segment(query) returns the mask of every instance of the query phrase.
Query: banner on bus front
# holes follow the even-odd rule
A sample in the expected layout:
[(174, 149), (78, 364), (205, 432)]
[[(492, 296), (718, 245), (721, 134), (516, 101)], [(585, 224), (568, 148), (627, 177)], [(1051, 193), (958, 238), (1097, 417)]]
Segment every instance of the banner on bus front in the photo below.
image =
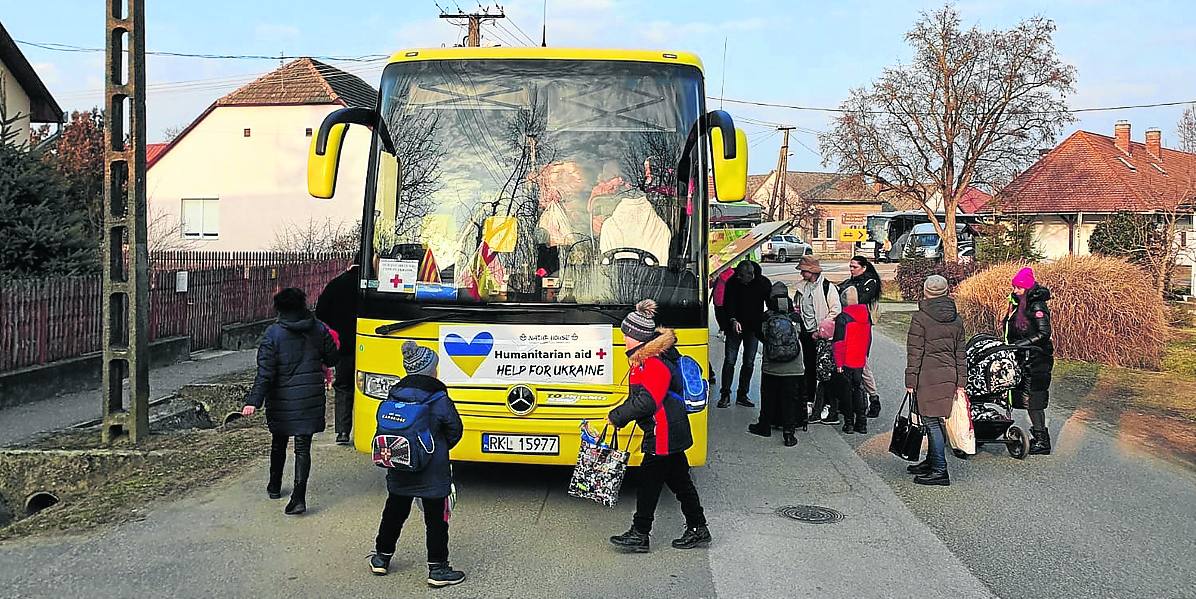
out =
[(608, 325), (441, 325), (440, 330), (440, 378), (446, 383), (499, 384), (508, 385), (517, 383), (609, 385), (613, 383), (612, 327)]

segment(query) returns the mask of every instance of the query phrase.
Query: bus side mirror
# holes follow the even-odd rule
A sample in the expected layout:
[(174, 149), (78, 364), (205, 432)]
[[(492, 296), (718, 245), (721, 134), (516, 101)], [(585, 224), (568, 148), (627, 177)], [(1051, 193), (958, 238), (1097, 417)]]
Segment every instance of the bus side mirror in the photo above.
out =
[(369, 127), (379, 136), (383, 149), (392, 154), (394, 153), (394, 146), (386, 129), (377, 112), (371, 109), (356, 107), (338, 109), (326, 116), (320, 127), (318, 134), (313, 137), (309, 150), (307, 170), (307, 181), (309, 194), (315, 198), (330, 199), (335, 193), (337, 174), (344, 141), (349, 125), (356, 124)]
[(746, 135), (742, 129), (734, 129), (734, 155), (728, 158), (725, 150), (727, 146), (722, 127), (711, 127), (710, 132), (710, 139), (713, 157), (713, 163), (715, 187), (715, 193), (719, 202), (737, 202), (743, 200), (746, 194), (748, 162), (748, 151)]

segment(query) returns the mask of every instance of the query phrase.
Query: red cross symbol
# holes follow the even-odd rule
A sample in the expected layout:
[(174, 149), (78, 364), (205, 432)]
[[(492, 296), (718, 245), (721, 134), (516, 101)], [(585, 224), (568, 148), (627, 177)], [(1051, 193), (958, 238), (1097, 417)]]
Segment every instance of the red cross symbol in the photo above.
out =
[(597, 353), (597, 354), (600, 359), (604, 359), (607, 354), (604, 349), (600, 348)]
[(404, 280), (396, 273), (390, 281), (392, 283), (392, 287), (397, 288)]

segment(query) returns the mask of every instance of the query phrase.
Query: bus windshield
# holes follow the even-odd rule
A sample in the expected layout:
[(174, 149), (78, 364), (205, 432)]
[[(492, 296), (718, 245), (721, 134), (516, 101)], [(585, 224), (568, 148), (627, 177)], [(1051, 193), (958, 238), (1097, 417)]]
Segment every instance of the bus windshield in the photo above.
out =
[(368, 248), (376, 254), (376, 272), (366, 294), (422, 304), (566, 303), (625, 306), (647, 297), (666, 305), (698, 306), (704, 299), (703, 218), (706, 208), (705, 164), (700, 149), (694, 149), (690, 170), (678, 175), (678, 162), (689, 139), (701, 146), (702, 135), (690, 136), (703, 107), (701, 73), (693, 67), (636, 62), (535, 60), (407, 61), (390, 65), (383, 75), (381, 113), (396, 147), (395, 156), (379, 151), (373, 184), (373, 228), (367, 228)]
[(877, 243), (883, 245), (888, 239), (890, 218), (878, 216), (867, 216), (866, 228), (868, 232), (869, 240)]

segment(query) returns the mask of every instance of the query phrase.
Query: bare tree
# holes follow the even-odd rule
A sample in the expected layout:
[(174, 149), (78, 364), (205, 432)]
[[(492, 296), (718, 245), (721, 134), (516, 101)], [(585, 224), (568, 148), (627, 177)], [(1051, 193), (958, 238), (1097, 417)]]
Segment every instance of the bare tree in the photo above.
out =
[[(833, 129), (819, 138), (826, 164), (836, 163), (842, 173), (861, 174), (877, 183), (877, 193), (895, 192), (918, 201), (943, 239), (946, 259), (957, 260), (955, 214), (959, 202), (970, 186), (993, 189), (994, 183), (1025, 167), (1037, 156), (1037, 148), (1053, 144), (1065, 124), (1075, 119), (1067, 112), (1065, 97), (1073, 91), (1076, 69), (1059, 58), (1053, 43), (1054, 23), (1040, 16), (1024, 21), (1007, 30), (962, 29), (958, 12), (950, 5), (932, 13), (925, 13), (905, 37), (914, 50), (914, 62), (885, 69), (872, 86), (853, 90), (842, 106)], [(946, 221), (941, 223), (931, 205), (940, 193)]]
[(1179, 141), (1179, 150), (1190, 153), (1196, 153), (1196, 104), (1187, 106), (1177, 126), (1177, 130)]
[(166, 142), (173, 142), (187, 127), (187, 125), (176, 125), (167, 127), (162, 130), (162, 135)]
[(182, 233), (182, 225), (180, 221), (168, 214), (155, 214), (152, 210), (147, 216), (147, 229), (150, 255), (158, 252), (177, 251), (188, 251), (197, 249), (198, 244), (196, 240), (184, 237)]
[(275, 241), (271, 249), (275, 251), (311, 253), (326, 252), (355, 252), (360, 246), (360, 221), (352, 223), (346, 222), (319, 221), (309, 218), (306, 223), (291, 223), (277, 228), (275, 232)]

